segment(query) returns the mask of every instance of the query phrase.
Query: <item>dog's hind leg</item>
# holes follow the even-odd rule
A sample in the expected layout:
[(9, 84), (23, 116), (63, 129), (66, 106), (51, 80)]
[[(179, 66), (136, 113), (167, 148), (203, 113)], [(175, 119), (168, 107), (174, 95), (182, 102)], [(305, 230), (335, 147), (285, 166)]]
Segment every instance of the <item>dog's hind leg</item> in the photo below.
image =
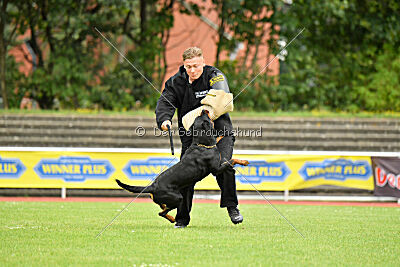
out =
[(172, 223), (174, 223), (176, 219), (172, 216), (168, 214), (168, 212), (178, 207), (180, 203), (182, 200), (182, 195), (178, 192), (180, 191), (168, 191), (162, 190), (164, 191), (159, 191), (155, 192), (153, 198), (154, 202), (158, 204), (162, 210), (158, 215), (165, 218)]
[(166, 219), (172, 223), (175, 223), (175, 218), (167, 213), (172, 210), (174, 209), (170, 208), (166, 208), (168, 207), (164, 204), (162, 204), (159, 206), (163, 209), (161, 210), (163, 211), (159, 212), (159, 216), (166, 218)]

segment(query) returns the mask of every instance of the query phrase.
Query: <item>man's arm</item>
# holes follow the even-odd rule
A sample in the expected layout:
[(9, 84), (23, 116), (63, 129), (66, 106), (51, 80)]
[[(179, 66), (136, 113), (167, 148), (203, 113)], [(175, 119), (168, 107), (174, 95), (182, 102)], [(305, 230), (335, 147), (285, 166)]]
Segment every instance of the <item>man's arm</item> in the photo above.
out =
[(222, 90), (227, 93), (230, 93), (229, 86), (226, 77), (222, 72), (218, 71), (213, 71), (210, 76), (209, 85), (210, 83), (210, 89)]
[[(226, 76), (218, 69), (214, 69), (210, 75), (211, 78), (209, 80), (210, 89), (220, 90), (231, 95), (230, 101), (228, 98), (226, 98), (227, 102), (223, 100), (223, 104), (218, 104), (215, 108), (216, 118), (214, 121), (214, 128), (218, 131), (217, 136), (222, 136), (233, 135), (233, 127), (228, 112), (233, 110), (233, 95), (231, 94)], [(206, 104), (206, 101), (201, 103)]]
[(165, 125), (169, 123), (164, 123), (165, 121), (169, 121), (171, 122), (173, 116), (177, 105), (176, 96), (175, 92), (168, 82), (170, 82), (169, 80), (165, 83), (165, 87), (160, 97), (157, 102), (157, 105), (155, 110), (156, 116), (156, 120), (158, 128), (163, 130), (163, 126), (167, 127)]

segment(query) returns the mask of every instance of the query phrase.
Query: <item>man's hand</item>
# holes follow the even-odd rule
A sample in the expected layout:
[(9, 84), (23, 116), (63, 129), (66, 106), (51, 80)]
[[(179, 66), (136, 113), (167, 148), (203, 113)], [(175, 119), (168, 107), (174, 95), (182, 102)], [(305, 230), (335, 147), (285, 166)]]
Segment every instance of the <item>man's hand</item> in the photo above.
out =
[(169, 125), (171, 128), (171, 124), (172, 125), (170, 120), (167, 120), (163, 122), (161, 126), (161, 129), (164, 131), (168, 131), (167, 125)]

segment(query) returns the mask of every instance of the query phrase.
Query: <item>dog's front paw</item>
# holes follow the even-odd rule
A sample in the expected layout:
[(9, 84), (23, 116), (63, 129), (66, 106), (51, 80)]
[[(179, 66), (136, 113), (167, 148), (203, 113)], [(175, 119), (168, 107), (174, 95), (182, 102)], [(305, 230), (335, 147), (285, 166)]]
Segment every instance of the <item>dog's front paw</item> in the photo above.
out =
[(241, 161), (240, 165), (247, 166), (249, 163), (249, 161), (245, 160), (241, 160)]
[(244, 166), (246, 166), (250, 163), (246, 160), (234, 159), (232, 159), (233, 161), (234, 166), (236, 164), (238, 164)]

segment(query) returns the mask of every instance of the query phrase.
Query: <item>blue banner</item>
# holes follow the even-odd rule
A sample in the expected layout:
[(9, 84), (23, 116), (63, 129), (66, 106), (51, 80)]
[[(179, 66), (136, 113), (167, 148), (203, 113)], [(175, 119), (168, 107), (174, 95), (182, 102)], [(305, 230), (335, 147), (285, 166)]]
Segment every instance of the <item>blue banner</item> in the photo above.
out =
[(66, 182), (83, 182), (87, 179), (97, 179), (95, 180), (107, 179), (115, 170), (108, 160), (93, 160), (89, 157), (74, 157), (62, 156), (58, 159), (43, 159), (34, 167), (34, 171), (37, 173), (40, 178), (45, 179), (62, 179)]
[(18, 159), (12, 158), (1, 158), (0, 156), (0, 178), (18, 178), (23, 174), (26, 169), (26, 168), (22, 162)]
[(149, 179), (153, 180), (156, 177), (163, 171), (167, 169), (180, 161), (176, 158), (166, 158), (150, 157), (145, 160), (130, 160), (127, 164), (123, 169), (123, 171), (129, 179), (137, 179), (141, 180), (145, 179)]
[(240, 182), (245, 184), (250, 183), (255, 184), (259, 184), (266, 181), (271, 182), (283, 182), (289, 176), (291, 172), (284, 162), (276, 162), (268, 163), (270, 162), (259, 160), (261, 161), (249, 161), (249, 165), (242, 167), (243, 166), (236, 167), (237, 171), (236, 173), (236, 177)]
[(344, 181), (348, 179), (352, 179), (367, 180), (371, 177), (371, 167), (369, 162), (364, 160), (356, 161), (349, 160), (343, 159), (339, 159), (335, 160), (325, 160), (322, 162), (306, 162), (303, 166), (299, 171), (299, 173), (304, 180), (306, 181), (314, 179), (323, 178), (327, 180), (331, 180)]

